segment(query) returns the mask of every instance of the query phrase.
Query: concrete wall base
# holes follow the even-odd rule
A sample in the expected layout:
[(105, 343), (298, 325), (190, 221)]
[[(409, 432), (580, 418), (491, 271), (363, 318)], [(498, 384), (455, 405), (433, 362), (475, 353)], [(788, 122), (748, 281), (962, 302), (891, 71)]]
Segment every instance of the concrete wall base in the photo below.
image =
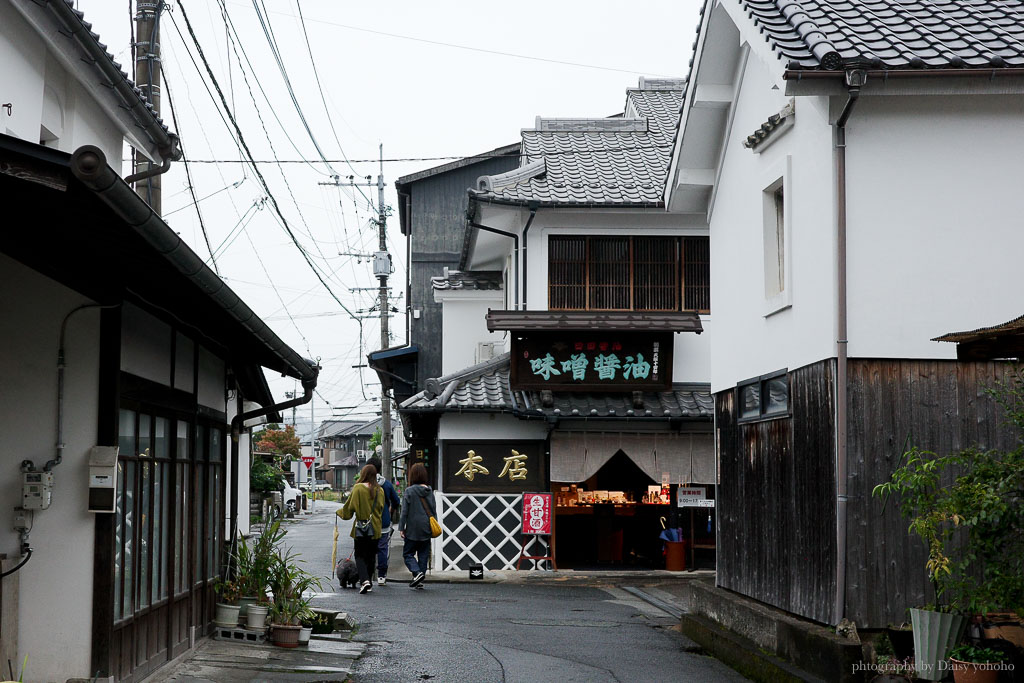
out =
[(844, 683), (862, 681), (864, 676), (854, 665), (865, 660), (862, 644), (839, 636), (829, 629), (813, 623), (795, 618), (785, 613), (721, 588), (695, 581), (691, 587), (690, 613), (681, 619), (684, 633), (722, 661), (755, 680), (768, 681), (838, 681)]

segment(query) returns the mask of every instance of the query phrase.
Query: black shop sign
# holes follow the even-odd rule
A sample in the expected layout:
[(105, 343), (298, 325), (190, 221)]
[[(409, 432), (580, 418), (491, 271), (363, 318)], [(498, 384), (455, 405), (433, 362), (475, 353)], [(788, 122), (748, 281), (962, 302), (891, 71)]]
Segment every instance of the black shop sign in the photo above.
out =
[(516, 493), (546, 488), (545, 441), (504, 441), (461, 440), (443, 442), (444, 477), (444, 491), (458, 493)]
[(512, 341), (511, 383), (515, 388), (536, 390), (581, 391), (661, 391), (671, 389), (673, 337), (671, 332), (659, 333), (608, 331), (580, 332), (544, 332), (514, 333)]

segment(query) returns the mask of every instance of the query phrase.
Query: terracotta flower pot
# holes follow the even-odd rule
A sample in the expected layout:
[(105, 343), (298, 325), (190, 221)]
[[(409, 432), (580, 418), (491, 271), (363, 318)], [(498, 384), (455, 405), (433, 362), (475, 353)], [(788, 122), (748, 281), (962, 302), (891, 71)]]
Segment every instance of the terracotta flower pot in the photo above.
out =
[(298, 647), (298, 641), (301, 629), (301, 625), (290, 625), (272, 624), (272, 639), (275, 646), (290, 648)]
[(965, 662), (951, 658), (949, 659), (950, 669), (952, 670), (955, 683), (996, 683), (999, 675), (999, 671), (997, 665), (989, 664), (980, 664), (969, 662)]

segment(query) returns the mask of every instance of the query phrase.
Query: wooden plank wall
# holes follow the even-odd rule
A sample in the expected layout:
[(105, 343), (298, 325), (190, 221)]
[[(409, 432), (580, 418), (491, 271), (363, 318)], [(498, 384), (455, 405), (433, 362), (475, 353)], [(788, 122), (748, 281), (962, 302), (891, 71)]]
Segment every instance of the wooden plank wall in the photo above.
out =
[(857, 360), (849, 361), (848, 454), (849, 480), (846, 613), (860, 628), (877, 628), (910, 620), (905, 609), (935, 600), (924, 569), (926, 554), (923, 543), (907, 534), (908, 522), (900, 514), (895, 500), (886, 504), (870, 495), (874, 486), (888, 480), (908, 442), (934, 452), (945, 453), (976, 445), (984, 449), (1012, 449), (1017, 443), (1017, 437), (1006, 425), (1002, 409), (985, 392), (1007, 376), (1012, 366), (1008, 363), (910, 360)]
[(827, 360), (790, 372), (791, 417), (737, 424), (733, 390), (716, 394), (716, 424), (720, 463), (717, 585), (821, 623), (831, 621), (835, 591), (834, 362)]

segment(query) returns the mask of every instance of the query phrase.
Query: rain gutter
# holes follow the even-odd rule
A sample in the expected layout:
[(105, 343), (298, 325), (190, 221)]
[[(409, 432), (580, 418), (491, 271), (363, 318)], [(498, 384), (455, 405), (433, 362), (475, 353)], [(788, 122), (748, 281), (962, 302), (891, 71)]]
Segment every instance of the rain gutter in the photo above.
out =
[(837, 624), (845, 615), (846, 589), (848, 469), (847, 464), (847, 418), (848, 312), (847, 283), (847, 179), (846, 156), (846, 124), (856, 104), (867, 77), (864, 71), (850, 71), (845, 74), (845, 83), (848, 90), (848, 99), (835, 125), (836, 188), (837, 242), (837, 336), (836, 344), (837, 362), (836, 393), (836, 586), (833, 623)]
[(539, 207), (539, 202), (534, 201), (529, 204), (530, 214), (522, 233), (522, 248), (520, 254), (520, 258), (522, 262), (522, 271), (523, 275), (522, 290), (522, 310), (528, 309), (527, 303), (528, 291), (527, 287), (528, 277), (528, 266), (527, 255), (528, 244), (527, 235), (535, 218), (537, 210)]
[[(886, 69), (856, 70), (869, 78), (876, 78), (884, 81), (888, 79), (942, 77), (974, 77), (994, 79), (1000, 76), (1024, 76), (1024, 68), (991, 68), (987, 69), (953, 68), (939, 68), (935, 69)], [(783, 72), (784, 80), (823, 79), (834, 79), (843, 78), (849, 72), (843, 71), (825, 71), (790, 69)]]
[(520, 238), (518, 234), (484, 225), (470, 219), (469, 223), (469, 227), (513, 238), (514, 244), (514, 253), (515, 277), (516, 285), (514, 295), (514, 308), (519, 309), (519, 268)]

